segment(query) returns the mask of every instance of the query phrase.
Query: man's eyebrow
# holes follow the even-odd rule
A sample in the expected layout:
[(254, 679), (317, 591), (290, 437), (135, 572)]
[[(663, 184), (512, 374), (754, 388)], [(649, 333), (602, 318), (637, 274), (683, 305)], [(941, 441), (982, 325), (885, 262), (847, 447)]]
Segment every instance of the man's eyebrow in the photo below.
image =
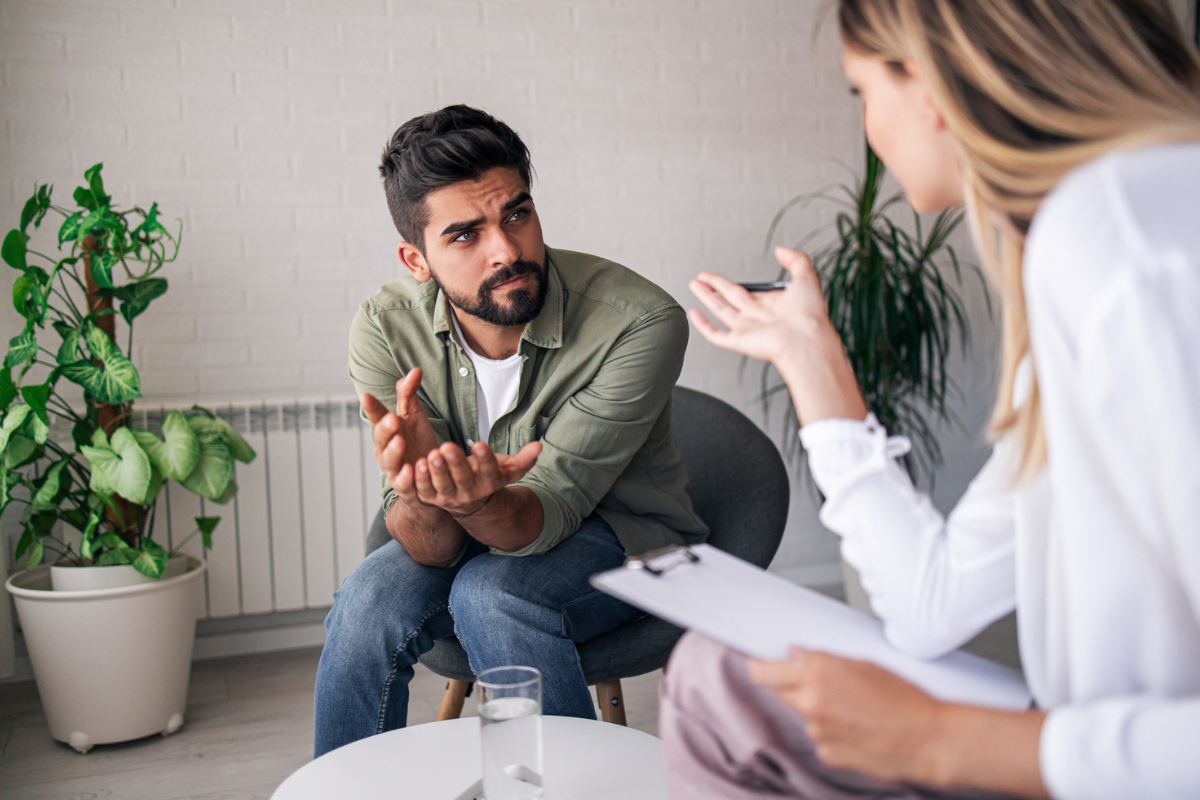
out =
[(456, 234), (475, 228), (485, 223), (485, 218), (481, 217), (471, 220), (452, 223), (442, 231), (441, 236)]
[[(484, 224), (486, 220), (483, 216), (472, 220), (452, 223), (442, 231), (441, 236), (454, 235), (477, 227)], [(526, 191), (519, 194), (510, 200), (503, 206), (502, 211), (506, 212), (510, 211), (528, 201), (532, 201), (532, 196)]]
[(528, 201), (532, 200), (530, 193), (526, 191), (521, 193), (506, 203), (503, 207), (503, 211), (507, 212), (515, 208)]

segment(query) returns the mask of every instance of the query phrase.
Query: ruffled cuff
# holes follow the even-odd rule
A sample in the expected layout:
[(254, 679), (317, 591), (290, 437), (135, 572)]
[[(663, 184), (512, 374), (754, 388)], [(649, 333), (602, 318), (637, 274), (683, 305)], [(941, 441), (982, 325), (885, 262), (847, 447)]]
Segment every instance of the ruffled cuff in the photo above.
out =
[(868, 476), (886, 470), (891, 463), (911, 450), (911, 441), (905, 436), (888, 436), (886, 430), (872, 413), (863, 421), (834, 417), (805, 425), (800, 432), (801, 442), (807, 454), (809, 466), (815, 482), (826, 498), (830, 499)]

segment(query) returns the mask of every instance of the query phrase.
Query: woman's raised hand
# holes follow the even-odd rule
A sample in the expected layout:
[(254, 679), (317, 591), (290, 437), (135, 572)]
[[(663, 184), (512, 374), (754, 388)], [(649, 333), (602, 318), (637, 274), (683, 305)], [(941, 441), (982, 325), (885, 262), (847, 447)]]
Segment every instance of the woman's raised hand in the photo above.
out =
[(701, 273), (690, 284), (690, 288), (724, 328), (717, 327), (699, 310), (689, 310), (689, 317), (704, 337), (717, 346), (751, 357), (771, 362), (787, 383), (801, 426), (826, 418), (865, 419), (867, 409), (838, 334), (828, 317), (819, 279), (807, 255), (779, 246), (775, 252), (776, 258), (792, 275), (788, 289), (754, 294), (724, 277), (711, 273)]
[(790, 349), (801, 343), (807, 330), (812, 333), (827, 323), (826, 309), (819, 280), (807, 255), (782, 247), (776, 247), (775, 255), (780, 264), (791, 273), (791, 284), (786, 290), (752, 293), (725, 277), (707, 272), (699, 274), (688, 286), (725, 329), (715, 326), (700, 310), (689, 310), (689, 318), (705, 338), (715, 345), (748, 356), (777, 364)]

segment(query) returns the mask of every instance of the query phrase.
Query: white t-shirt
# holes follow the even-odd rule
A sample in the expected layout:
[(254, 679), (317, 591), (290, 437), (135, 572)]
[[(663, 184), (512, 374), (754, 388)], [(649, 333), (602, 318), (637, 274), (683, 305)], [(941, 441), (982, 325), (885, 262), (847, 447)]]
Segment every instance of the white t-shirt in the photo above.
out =
[(1187, 143), (1114, 153), (1074, 171), (1048, 195), (1034, 218), (1025, 249), (1024, 286), (1049, 454), (1048, 467), (1033, 482), (1012, 486), (1013, 440), (1003, 439), (951, 514), (944, 519), (893, 460), (904, 448), (875, 423), (825, 419), (801, 430), (814, 478), (826, 497), (820, 519), (842, 537), (842, 554), (856, 568), (892, 643), (909, 652), (933, 658), (959, 646), (1015, 606), (1017, 612), (1021, 660), (1033, 697), (1049, 713), (1040, 741), (1041, 771), (1050, 793), (1061, 800), (1200, 797), (1200, 223), (1200, 145)]
[(479, 441), (488, 442), (491, 428), (496, 419), (508, 412), (515, 402), (518, 394), (521, 357), (519, 352), (503, 360), (492, 360), (474, 352), (467, 343), (456, 317), (451, 313), (455, 332), (475, 370)]

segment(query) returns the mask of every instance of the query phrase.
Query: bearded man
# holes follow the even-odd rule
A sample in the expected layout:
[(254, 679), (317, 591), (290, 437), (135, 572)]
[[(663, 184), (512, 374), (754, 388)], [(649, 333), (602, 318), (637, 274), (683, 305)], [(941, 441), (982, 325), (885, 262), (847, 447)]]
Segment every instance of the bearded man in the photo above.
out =
[(702, 541), (708, 532), (687, 498), (685, 469), (670, 436), (670, 396), (682, 365), (689, 330), (683, 310), (666, 292), (632, 271), (600, 257), (546, 247), (531, 191), (530, 153), (513, 129), (484, 112), (460, 104), (418, 117), (397, 128), (385, 149), (380, 168), (389, 208), (401, 237), (397, 256), (409, 274), (385, 285), (360, 307), (351, 329), (349, 369), (373, 432), (374, 452), (381, 470), (389, 542), (366, 558), (336, 593), (316, 682), (315, 755), (406, 724), (412, 666), (440, 637), (457, 636), (475, 673), (505, 664), (533, 666), (542, 671), (544, 714), (595, 718), (575, 645), (634, 620), (641, 612), (590, 587), (588, 577), (653, 548)]

